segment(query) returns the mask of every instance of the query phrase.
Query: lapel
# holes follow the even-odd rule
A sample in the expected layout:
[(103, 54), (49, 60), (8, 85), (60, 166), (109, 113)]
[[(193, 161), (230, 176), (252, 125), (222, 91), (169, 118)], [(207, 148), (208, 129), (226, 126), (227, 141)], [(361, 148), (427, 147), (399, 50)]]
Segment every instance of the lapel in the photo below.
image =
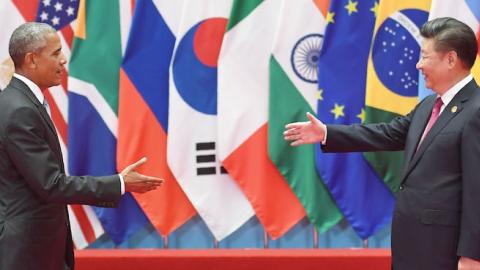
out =
[[(14, 77), (13, 76), (9, 84), (13, 87), (21, 91), (34, 105), (48, 127), (54, 137), (55, 145), (55, 150), (57, 154), (61, 154), (61, 148), (58, 140), (58, 136), (56, 130), (52, 121), (46, 110), (33, 93), (28, 87), (27, 85), (20, 80)], [(60, 156), (59, 160), (63, 163), (63, 158)]]
[(24, 95), (28, 97), (30, 101), (34, 104), (37, 109), (45, 122), (54, 135), (57, 136), (57, 134), (53, 123), (50, 117), (47, 112), (43, 106), (28, 87), (27, 85), (20, 80), (14, 77), (12, 77), (10, 84), (14, 87), (20, 90)]
[(410, 128), (413, 134), (412, 136), (414, 139), (413, 143), (406, 144), (405, 154), (406, 152), (405, 159), (406, 164), (411, 161), (413, 155), (415, 154), (418, 144), (429, 119), (434, 105), (436, 96), (432, 94), (432, 96), (426, 98), (423, 105), (417, 109), (415, 115), (418, 120), (411, 124)]
[[(471, 96), (476, 87), (476, 82), (473, 80), (460, 90), (451, 101), (444, 109), (435, 123), (420, 145), (416, 151), (416, 149), (425, 127), (430, 117), (436, 97), (432, 96), (425, 105), (419, 117), (419, 123), (423, 124), (422, 128), (415, 128), (414, 133), (415, 143), (409, 144), (409, 150), (406, 161), (407, 163), (401, 182), (403, 182), (408, 175), (416, 165), (435, 138), (446, 125), (463, 110), (465, 103)], [(456, 106), (456, 111), (451, 109)]]

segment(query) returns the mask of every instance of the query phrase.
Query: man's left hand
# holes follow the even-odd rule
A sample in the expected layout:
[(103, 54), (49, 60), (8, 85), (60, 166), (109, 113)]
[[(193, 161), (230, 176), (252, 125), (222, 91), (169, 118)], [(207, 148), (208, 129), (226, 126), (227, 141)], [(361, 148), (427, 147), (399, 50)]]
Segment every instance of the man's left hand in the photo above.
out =
[(475, 260), (467, 257), (460, 257), (460, 259), (458, 263), (458, 270), (480, 270), (480, 261)]

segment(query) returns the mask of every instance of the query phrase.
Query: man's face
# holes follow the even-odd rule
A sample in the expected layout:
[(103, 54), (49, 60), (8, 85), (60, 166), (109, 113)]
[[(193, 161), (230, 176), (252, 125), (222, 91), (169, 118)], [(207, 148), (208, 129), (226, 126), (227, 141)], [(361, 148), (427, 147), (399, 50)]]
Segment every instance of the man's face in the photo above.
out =
[(420, 70), (424, 77), (427, 88), (431, 89), (437, 93), (442, 93), (448, 89), (450, 85), (448, 80), (449, 76), (449, 66), (447, 58), (444, 53), (435, 51), (435, 43), (434, 39), (424, 39), (422, 43), (421, 49), (420, 58), (416, 66)]
[(34, 53), (34, 59), (36, 66), (37, 84), (42, 90), (49, 87), (58, 85), (61, 83), (63, 70), (66, 63), (66, 59), (61, 50), (61, 45), (59, 37), (55, 33), (51, 33), (46, 35), (46, 46), (40, 49)]

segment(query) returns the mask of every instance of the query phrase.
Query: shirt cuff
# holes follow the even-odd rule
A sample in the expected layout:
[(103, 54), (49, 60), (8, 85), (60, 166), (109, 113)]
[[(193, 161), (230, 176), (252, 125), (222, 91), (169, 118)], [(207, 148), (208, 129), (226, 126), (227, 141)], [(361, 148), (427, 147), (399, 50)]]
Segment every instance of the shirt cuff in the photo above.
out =
[(323, 141), (322, 140), (321, 145), (326, 145), (327, 137), (327, 127), (325, 124), (324, 128), (325, 126), (325, 135)]
[(120, 180), (121, 190), (121, 194), (122, 196), (125, 192), (125, 185), (123, 177), (121, 174), (118, 174)]

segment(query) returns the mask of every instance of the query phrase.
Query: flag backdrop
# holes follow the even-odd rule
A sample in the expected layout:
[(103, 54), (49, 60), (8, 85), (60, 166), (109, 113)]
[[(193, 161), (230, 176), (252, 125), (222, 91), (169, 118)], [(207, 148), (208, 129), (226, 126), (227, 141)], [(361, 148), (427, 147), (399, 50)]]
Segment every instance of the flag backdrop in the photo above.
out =
[[(429, 16), (429, 19), (448, 16), (453, 17), (469, 25), (476, 34), (480, 48), (480, 0), (433, 0)], [(423, 77), (420, 78), (419, 97), (421, 100), (426, 96), (433, 93), (431, 90), (426, 88)], [(472, 70), (472, 73), (477, 82), (480, 82), (480, 50), (475, 64)]]
[[(338, 0), (332, 0), (327, 17), (328, 24), (326, 30), (325, 38), (319, 61), (319, 75), (318, 82), (319, 86), (318, 117), (327, 124), (346, 124), (361, 123), (365, 116), (364, 108), (367, 62), (378, 3), (372, 0), (364, 1)], [(360, 153), (325, 154), (321, 152), (319, 143), (317, 146), (317, 168), (324, 181), (345, 217), (360, 237), (366, 239), (391, 220), (394, 202), (393, 195)]]
[[(67, 74), (61, 85), (44, 92), (52, 108), (52, 118), (57, 129), (65, 160), (67, 158), (67, 144), (73, 148), (70, 152), (70, 164), (77, 174), (111, 174), (146, 155), (150, 161), (139, 171), (166, 178), (166, 185), (157, 191), (135, 196), (150, 220), (162, 235), (167, 235), (191, 218), (195, 211), (168, 168), (166, 161), (166, 145), (168, 130), (168, 72), (178, 24), (181, 16), (182, 1), (138, 0), (135, 21), (120, 75), (121, 81), (120, 103), (118, 107), (118, 150), (116, 144), (118, 70), (121, 53), (120, 44), (127, 39), (131, 1), (84, 1), (83, 20), (93, 21), (94, 28), (87, 22), (82, 41), (77, 39), (71, 63), (73, 88), (67, 86)], [(222, 128), (218, 129), (220, 155), (239, 185), (253, 204), (262, 223), (270, 234), (276, 239), (304, 215), (296, 202), (289, 210), (282, 205), (272, 207), (273, 202), (290, 203), (292, 195), (274, 181), (280, 179), (289, 184), (304, 206), (310, 219), (321, 231), (332, 225), (338, 216), (333, 209), (329, 212), (308, 206), (307, 198), (313, 198), (322, 192), (302, 193), (303, 182), (293, 181), (293, 173), (278, 155), (287, 148), (274, 149), (274, 139), (285, 144), (276, 134), (275, 128), (281, 132), (283, 117), (303, 117), (305, 111), (316, 111), (315, 98), (319, 101), (318, 111), (331, 98), (321, 83), (318, 93), (298, 85), (309, 83), (299, 78), (303, 72), (294, 71), (292, 44), (278, 40), (297, 39), (300, 47), (300, 36), (291, 36), (296, 22), (308, 24), (305, 17), (283, 19), (296, 7), (313, 3), (306, 1), (299, 4), (285, 0), (281, 9), (278, 1), (235, 1), (227, 29), (227, 48), (222, 48), (223, 61), (233, 66), (225, 66), (227, 77), (220, 76), (219, 86), (228, 82), (229, 88), (219, 89), (219, 112), (232, 108), (237, 110), (219, 121), (233, 137), (224, 137)], [(383, 1), (379, 4), (367, 0), (368, 8), (360, 1), (333, 1), (332, 8), (325, 15), (330, 27), (341, 22), (349, 22), (345, 18), (366, 13), (366, 9), (378, 14), (369, 62), (365, 113), (349, 114), (348, 109), (357, 105), (333, 103), (331, 108), (326, 107), (324, 114), (333, 113), (338, 119), (349, 118), (355, 122), (388, 121), (392, 116), (406, 113), (417, 100), (412, 90), (416, 76), (409, 76), (418, 47), (418, 29), (424, 19), (428, 1)], [(0, 23), (2, 30), (0, 37), (0, 89), (7, 85), (14, 68), (8, 54), (8, 42), (12, 31), (24, 21), (39, 21), (48, 23), (58, 30), (65, 56), (69, 59), (79, 1), (63, 0), (54, 1), (44, 0), (38, 1), (0, 0)], [(120, 210), (96, 210), (110, 235), (117, 244), (148, 222), (133, 198), (127, 194)], [(480, 37), (480, 0), (433, 0), (429, 18), (451, 16), (466, 22)], [(77, 248), (84, 248), (102, 234), (104, 230), (90, 206), (68, 206), (74, 242)], [(351, 31), (370, 25), (368, 19), (343, 32), (329, 29), (325, 46), (330, 53), (348, 49), (334, 46), (358, 42), (362, 47), (369, 34), (360, 38)], [(385, 166), (383, 154), (368, 154), (366, 157), (392, 190), (396, 188), (395, 175), (399, 168), (396, 156)], [(372, 217), (380, 222), (377, 227), (362, 223), (354, 209), (347, 217), (362, 238), (369, 235), (382, 224), (381, 213)], [(320, 73), (333, 78), (345, 78), (333, 62), (326, 71), (319, 63)], [(263, 58), (266, 51), (270, 52), (270, 97), (265, 93), (267, 76), (261, 75), (269, 68)], [(346, 35), (333, 42), (328, 36), (349, 32), (351, 40), (345, 43)], [(480, 81), (480, 63), (477, 56), (477, 62), (472, 73)], [(304, 159), (306, 148), (299, 148), (287, 155), (289, 159), (299, 152)], [(363, 82), (356, 71), (346, 81)], [(366, 191), (364, 186), (353, 183), (358, 190), (353, 198)], [(282, 103), (288, 100), (283, 107), (295, 105), (296, 110), (281, 110)], [(102, 24), (94, 23), (107, 12), (115, 16), (103, 17)], [(365, 54), (353, 50), (346, 57), (354, 54), (362, 59)], [(423, 97), (428, 92), (420, 85), (419, 96)], [(273, 189), (290, 195), (269, 194)], [(383, 210), (388, 211), (391, 201), (387, 199)], [(337, 54), (338, 65), (342, 65), (342, 54)], [(306, 26), (298, 35), (308, 36)], [(97, 29), (111, 29), (99, 36)], [(239, 89), (244, 83), (255, 86), (250, 88)], [(267, 157), (266, 136), (268, 136), (268, 152), (273, 163)], [(315, 0), (316, 5), (325, 5), (325, 1)], [(264, 179), (267, 175), (267, 184), (253, 180)], [(222, 103), (223, 97), (229, 96), (229, 102)], [(343, 190), (335, 186), (334, 195)], [(388, 57), (382, 57), (383, 49), (387, 50)], [(233, 92), (228, 92), (232, 81), (234, 85)], [(290, 213), (276, 216), (280, 210)], [(332, 184), (337, 184), (339, 177), (334, 177)], [(301, 13), (313, 13), (312, 8)], [(301, 162), (302, 169), (309, 164)], [(327, 203), (313, 200), (315, 204)], [(212, 59), (210, 51), (206, 59)], [(272, 44), (276, 32), (276, 42)]]
[(279, 11), (281, 1), (272, 0), (260, 1), (248, 1), (236, 0), (233, 4), (221, 50), (218, 67), (218, 149), (221, 161), (230, 175), (235, 179), (251, 203), (259, 220), (272, 238), (277, 238), (283, 235), (305, 215), (304, 209), (283, 177), (268, 156), (267, 134), (268, 130), (267, 122), (268, 118), (269, 60), (273, 43), (274, 34), (278, 25)]
[(215, 0), (185, 0), (178, 33), (179, 38), (176, 44), (171, 69), (169, 109), (172, 113), (169, 115), (168, 162), (173, 173), (201, 217), (217, 240), (221, 240), (236, 230), (253, 216), (254, 212), (249, 202), (236, 183), (221, 166), (217, 156), (217, 61), (233, 0), (226, 0), (219, 2)]
[(167, 165), (167, 153), (169, 81), (169, 67), (179, 21), (183, 1), (137, 0), (127, 47), (122, 64), (119, 104), (119, 126), (117, 159), (119, 167), (123, 167), (137, 160), (143, 156), (148, 158), (147, 163), (141, 167), (138, 171), (151, 175), (162, 177), (166, 181), (160, 189), (143, 194), (133, 194), (154, 226), (162, 235), (166, 236), (190, 219), (195, 214), (195, 210), (179, 186)]
[(304, 207), (311, 223), (315, 225), (319, 232), (324, 232), (333, 226), (341, 219), (342, 215), (316, 171), (315, 162), (314, 145), (306, 145), (298, 147), (291, 147), (288, 142), (283, 139), (284, 126), (289, 122), (304, 121), (306, 111), (315, 112), (318, 95), (317, 82), (318, 59), (323, 41), (324, 29), (326, 25), (324, 15), (327, 11), (329, 1), (298, 0), (298, 1), (283, 0), (280, 15), (280, 24), (277, 29), (270, 62), (270, 71), (268, 137), (269, 155), (275, 165), (287, 181)]
[[(122, 57), (121, 20), (129, 20), (129, 13), (130, 7), (122, 5), (130, 1), (106, 0), (104, 1), (87, 1), (80, 4), (79, 18), (77, 22), (79, 31), (76, 35), (73, 45), (69, 68), (69, 138), (69, 163), (70, 173), (77, 175), (89, 174), (94, 175), (107, 175), (117, 173), (116, 162), (116, 149), (119, 76)], [(148, 222), (147, 218), (132, 196), (128, 193), (122, 197), (118, 208), (111, 209), (94, 207), (94, 209), (111, 239), (118, 245)], [(126, 17), (120, 15), (126, 15), (121, 9), (127, 8)], [(105, 12), (109, 12), (110, 16), (105, 16)]]
[[(419, 73), (416, 67), (419, 57), (421, 42), (420, 29), (427, 19), (431, 0), (408, 0), (404, 1), (382, 0), (379, 6), (370, 56), (368, 62), (365, 122), (388, 122), (397, 116), (405, 115), (411, 111), (418, 102)], [(399, 186), (403, 161), (403, 151), (397, 152), (380, 152), (364, 153), (371, 165), (384, 180), (392, 192), (396, 192)]]

